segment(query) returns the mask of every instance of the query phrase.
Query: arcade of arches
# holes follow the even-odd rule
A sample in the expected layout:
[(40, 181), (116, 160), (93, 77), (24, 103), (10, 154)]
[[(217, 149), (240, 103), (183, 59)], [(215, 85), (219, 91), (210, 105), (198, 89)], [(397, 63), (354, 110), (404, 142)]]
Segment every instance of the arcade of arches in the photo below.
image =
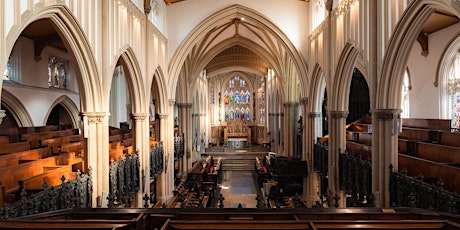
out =
[[(93, 207), (106, 206), (105, 198), (109, 189), (109, 166), (116, 130), (128, 132), (130, 152), (138, 152), (140, 187), (132, 204), (142, 208), (144, 194), (152, 194), (158, 202), (167, 203), (173, 198), (178, 181), (185, 179), (195, 165), (207, 156), (232, 156), (253, 151), (263, 154), (274, 153), (278, 156), (302, 161), (306, 174), (299, 180), (302, 199), (309, 208), (322, 199), (332, 202), (334, 196), (339, 196), (338, 205), (346, 208), (346, 193), (339, 185), (339, 151), (347, 149), (347, 124), (370, 116), (372, 161), (371, 189), (377, 207), (390, 207), (390, 195), (388, 166), (392, 165), (398, 170), (398, 133), (402, 128), (402, 118), (451, 119), (453, 129), (460, 129), (460, 52), (460, 1), (432, 0), (367, 1), (363, 0), (279, 0), (267, 5), (265, 0), (195, 1), (126, 0), (108, 1), (42, 0), (28, 1), (0, 0), (0, 68), (4, 74), (0, 86), (0, 135), (9, 136), (8, 145), (21, 139), (21, 128), (52, 126), (59, 130), (74, 129), (85, 140), (81, 171), (91, 170), (93, 184), (92, 201)], [(313, 153), (314, 143), (326, 136), (328, 143), (328, 177), (323, 177), (315, 170)], [(147, 175), (151, 168), (149, 153), (152, 143), (164, 145), (163, 170), (153, 180)], [(183, 138), (183, 155), (173, 154), (178, 136)]]

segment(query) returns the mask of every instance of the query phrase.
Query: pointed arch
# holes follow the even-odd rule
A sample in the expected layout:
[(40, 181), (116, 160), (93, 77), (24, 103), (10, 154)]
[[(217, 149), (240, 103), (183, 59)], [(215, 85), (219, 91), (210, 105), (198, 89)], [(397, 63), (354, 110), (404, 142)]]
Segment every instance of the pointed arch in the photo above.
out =
[(49, 117), (51, 112), (55, 106), (60, 104), (66, 111), (70, 116), (72, 123), (72, 127), (75, 128), (79, 128), (80, 121), (79, 110), (77, 106), (75, 104), (68, 96), (64, 95), (62, 95), (54, 101), (48, 110), (45, 116), (45, 118), (42, 125), (46, 125), (46, 123)]
[(2, 91), (1, 104), (10, 111), (12, 116), (15, 120), (19, 127), (30, 127), (34, 126), (32, 119), (29, 113), (23, 104), (11, 93), (7, 90), (3, 89)]
[(453, 13), (459, 18), (459, 12), (445, 1), (435, 0), (419, 0), (417, 1), (412, 1), (399, 21), (389, 42), (389, 45), (384, 57), (382, 67), (380, 84), (378, 85), (377, 92), (376, 108), (387, 109), (399, 109), (400, 105), (401, 90), (405, 69), (406, 71), (407, 62), (412, 46), (420, 32), (422, 27), (425, 22), (435, 9), (442, 9)]
[(312, 87), (310, 88), (314, 89), (310, 91), (310, 99), (311, 103), (309, 103), (310, 109), (310, 111), (314, 111), (321, 112), (322, 101), (320, 100), (324, 97), (324, 92), (327, 91), (326, 83), (326, 79), (325, 78), (324, 73), (320, 65), (317, 63), (314, 68), (313, 70), (312, 77), (312, 82), (311, 80)]
[(307, 69), (307, 65), (300, 54), (298, 52), (296, 48), (290, 41), (288, 37), (271, 21), (259, 13), (249, 8), (239, 5), (234, 5), (217, 12), (210, 16), (197, 26), (184, 41), (175, 52), (172, 57), (169, 68), (169, 75), (172, 80), (169, 82), (168, 89), (173, 93), (176, 87), (180, 74), (181, 69), (187, 58), (187, 57), (195, 46), (206, 34), (212, 30), (215, 24), (223, 21), (227, 22), (237, 17), (243, 17), (248, 19), (252, 19), (254, 23), (258, 23), (261, 27), (265, 29), (281, 43), (290, 57), (293, 61), (301, 82), (303, 86), (308, 85), (303, 81), (307, 81), (308, 72)]
[(439, 61), (434, 83), (433, 83), (435, 87), (439, 87), (441, 100), (440, 105), (441, 118), (447, 119), (450, 115), (450, 112), (448, 108), (448, 102), (450, 99), (447, 90), (448, 86), (448, 82), (449, 72), (452, 62), (458, 53), (460, 49), (460, 31), (448, 42), (448, 44), (440, 56), (442, 57)]
[(56, 30), (62, 38), (69, 53), (74, 56), (78, 67), (77, 72), (82, 76), (77, 79), (80, 96), (81, 110), (87, 112), (96, 112), (103, 111), (102, 92), (102, 85), (99, 79), (99, 73), (93, 51), (89, 42), (83, 30), (75, 19), (70, 10), (63, 4), (56, 4), (48, 7), (44, 7), (35, 11), (33, 14), (24, 13), (20, 25), (15, 25), (9, 32), (6, 44), (6, 52), (10, 53), (16, 41), (24, 29), (36, 20), (48, 18), (53, 22)]
[[(154, 86), (158, 94), (159, 100), (157, 104), (156, 105), (157, 111), (160, 113), (167, 113), (169, 112), (168, 108), (169, 104), (168, 99), (168, 94), (165, 82), (165, 78), (163, 69), (159, 66), (158, 66), (153, 77), (152, 86), (151, 85), (150, 90), (153, 90)], [(153, 83), (154, 81), (155, 83), (154, 85)]]
[(138, 61), (132, 49), (129, 47), (119, 56), (119, 61), (122, 66), (127, 78), (126, 77), (128, 88), (129, 94), (131, 102), (131, 113), (148, 113), (148, 102), (146, 99), (146, 95), (144, 87), (144, 81), (143, 83), (141, 72)]
[(355, 68), (355, 64), (359, 54), (359, 51), (351, 43), (347, 43), (344, 48), (341, 54), (337, 65), (337, 69), (334, 79), (338, 79), (336, 83), (331, 86), (331, 97), (328, 97), (328, 103), (331, 111), (348, 111), (348, 102), (350, 90), (351, 81), (353, 73), (353, 69)]

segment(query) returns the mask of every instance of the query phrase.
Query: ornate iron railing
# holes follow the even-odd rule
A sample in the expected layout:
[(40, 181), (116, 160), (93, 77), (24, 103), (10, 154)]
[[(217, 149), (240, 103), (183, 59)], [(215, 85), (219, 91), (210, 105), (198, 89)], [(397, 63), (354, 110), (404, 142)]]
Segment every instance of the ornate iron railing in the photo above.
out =
[(65, 181), (66, 179), (63, 175), (61, 179), (62, 184), (55, 187), (49, 187), (45, 182), (43, 185), (43, 191), (29, 195), (28, 197), (28, 192), (20, 186), (20, 192), (21, 199), (13, 203), (6, 203), (0, 210), (0, 219), (7, 219), (30, 215), (71, 208), (81, 207), (84, 208), (93, 206), (91, 197), (92, 191), (91, 171), (87, 174), (82, 174), (79, 170), (77, 173), (77, 178), (74, 180)]
[(460, 195), (443, 190), (443, 182), (439, 179), (436, 184), (430, 184), (423, 181), (424, 179), (423, 175), (420, 175), (415, 178), (407, 175), (407, 170), (403, 170), (400, 172), (394, 171), (392, 166), (390, 166), (390, 205), (393, 207), (414, 207), (457, 214), (460, 214)]
[(125, 157), (120, 156), (117, 162), (111, 159), (111, 163), (109, 169), (109, 180), (110, 192), (108, 196), (108, 206), (112, 207), (116, 205), (125, 204), (125, 207), (130, 207), (132, 197), (139, 191), (140, 187), (140, 174), (139, 176), (140, 164), (139, 159), (137, 151), (129, 155), (125, 155)]
[(316, 171), (323, 176), (327, 176), (328, 172), (328, 146), (325, 144), (320, 143), (316, 143), (313, 150), (314, 154), (314, 167), (315, 171)]
[(154, 179), (157, 175), (162, 173), (164, 168), (164, 162), (163, 158), (164, 152), (163, 144), (162, 142), (158, 144), (150, 149), (150, 178)]
[(174, 138), (174, 157), (183, 157), (184, 155), (184, 150), (185, 148), (184, 143), (185, 137), (184, 139), (184, 134), (173, 137)]
[(339, 186), (341, 190), (344, 190), (346, 194), (351, 195), (347, 199), (347, 207), (374, 207), (374, 198), (372, 194), (372, 167), (371, 163), (369, 159), (363, 159), (361, 155), (357, 154), (351, 154), (346, 151), (339, 154)]

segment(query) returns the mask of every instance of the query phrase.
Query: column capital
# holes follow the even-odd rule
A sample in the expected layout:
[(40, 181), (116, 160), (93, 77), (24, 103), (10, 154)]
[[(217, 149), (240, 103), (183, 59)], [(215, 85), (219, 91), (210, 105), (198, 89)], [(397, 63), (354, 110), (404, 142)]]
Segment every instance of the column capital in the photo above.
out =
[(373, 109), (372, 112), (374, 116), (376, 116), (377, 119), (382, 120), (389, 120), (400, 117), (401, 109)]
[(321, 113), (319, 112), (311, 112), (307, 113), (307, 116), (310, 118), (316, 118), (321, 117)]
[(106, 112), (82, 112), (81, 115), (82, 116), (87, 118), (88, 122), (88, 124), (97, 124), (102, 123), (102, 122), (107, 114)]
[(169, 114), (170, 113), (158, 113), (158, 115), (160, 119), (164, 119), (168, 118)]
[(176, 100), (174, 99), (168, 99), (168, 102), (170, 106), (174, 106), (176, 102)]
[(135, 120), (139, 120), (141, 121), (146, 119), (149, 115), (148, 113), (132, 113), (131, 116), (131, 118)]
[(329, 115), (333, 118), (347, 118), (349, 113), (348, 111), (329, 111)]
[(176, 106), (177, 104), (178, 108), (192, 108), (192, 105), (194, 104), (190, 103), (177, 103)]
[(300, 104), (303, 105), (308, 105), (308, 97), (305, 97), (300, 99)]
[(284, 105), (284, 107), (289, 107), (287, 108), (291, 107), (294, 107), (299, 105), (299, 102), (292, 101), (290, 102), (286, 102), (282, 105)]

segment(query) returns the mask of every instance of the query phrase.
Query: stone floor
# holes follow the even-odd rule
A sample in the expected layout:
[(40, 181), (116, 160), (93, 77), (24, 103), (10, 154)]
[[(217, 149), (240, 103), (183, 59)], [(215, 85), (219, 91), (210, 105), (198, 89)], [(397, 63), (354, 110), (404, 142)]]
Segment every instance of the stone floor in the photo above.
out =
[(222, 182), (220, 185), (220, 190), (225, 199), (224, 202), (224, 208), (237, 208), (240, 203), (243, 208), (256, 208), (256, 197), (258, 192), (255, 181), (254, 176), (252, 171), (224, 171), (222, 177)]

